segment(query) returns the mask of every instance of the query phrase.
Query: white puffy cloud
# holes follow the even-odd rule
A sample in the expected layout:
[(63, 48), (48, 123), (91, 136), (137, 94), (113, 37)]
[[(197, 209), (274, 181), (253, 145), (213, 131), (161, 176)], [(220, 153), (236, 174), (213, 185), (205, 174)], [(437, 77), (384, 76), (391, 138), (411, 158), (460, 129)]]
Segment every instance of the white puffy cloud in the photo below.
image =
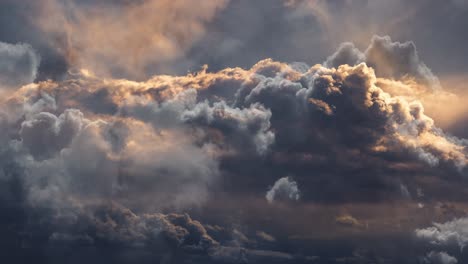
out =
[(276, 200), (291, 200), (295, 201), (299, 200), (300, 196), (300, 192), (298, 186), (298, 185), (295, 181), (288, 177), (285, 177), (278, 179), (274, 184), (268, 191), (266, 194), (266, 198), (268, 202), (272, 203)]
[(468, 243), (468, 218), (460, 218), (452, 221), (447, 222), (443, 223), (434, 223), (432, 227), (425, 228), (421, 229), (417, 229), (415, 232), (417, 237), (422, 239), (432, 244), (441, 245), (458, 245), (462, 250)]

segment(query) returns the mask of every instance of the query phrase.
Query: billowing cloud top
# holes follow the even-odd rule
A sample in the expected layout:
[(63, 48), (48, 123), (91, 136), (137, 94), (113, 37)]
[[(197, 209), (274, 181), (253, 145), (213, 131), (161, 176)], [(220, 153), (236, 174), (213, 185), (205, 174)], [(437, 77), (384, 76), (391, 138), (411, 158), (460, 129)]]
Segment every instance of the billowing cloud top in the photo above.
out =
[[(459, 78), (438, 77), (422, 60), (428, 49), (416, 50), (416, 42), (394, 41), (388, 36), (377, 36), (372, 26), (365, 23), (358, 36), (353, 26), (357, 17), (344, 11), (362, 6), (364, 1), (228, 1), (205, 1), (110, 0), (102, 1), (46, 0), (17, 2), (5, 0), (12, 8), (11, 23), (26, 13), (35, 15), (27, 22), (35, 25), (23, 31), (30, 45), (12, 37), (0, 43), (0, 208), (6, 217), (0, 221), (4, 236), (0, 241), (11, 255), (24, 256), (23, 263), (35, 258), (42, 263), (86, 262), (159, 263), (462, 263), (467, 259), (466, 181), (468, 174), (468, 143), (462, 120), (467, 119), (463, 88), (443, 86)], [(458, 1), (450, 1), (446, 6), (467, 9)], [(386, 3), (388, 9), (400, 10), (398, 1), (395, 5)], [(364, 5), (373, 10), (384, 1)], [(411, 14), (404, 13), (400, 19), (406, 22)], [(346, 35), (353, 41), (339, 44)]]
[[(391, 194), (385, 199), (399, 199), (401, 191), (401, 181), (391, 175), (395, 172), (406, 174), (418, 171), (441, 176), (449, 170), (455, 179), (466, 173), (466, 141), (446, 134), (425, 114), (422, 102), (394, 94), (407, 84), (397, 78), (385, 81), (376, 77), (375, 71), (364, 63), (327, 68), (321, 65), (289, 64), (264, 59), (250, 69), (230, 68), (217, 72), (202, 71), (184, 76), (156, 76), (145, 82), (99, 78), (85, 70), (71, 74), (63, 81), (45, 81), (24, 86), (2, 101), (2, 126), (8, 133), (3, 136), (3, 178), (8, 179), (12, 173), (20, 173), (28, 206), (52, 210), (45, 219), (53, 220), (64, 210), (72, 210), (73, 214), (100, 214), (93, 205), (111, 200), (137, 210), (183, 210), (192, 206), (201, 206), (218, 190), (228, 187), (223, 182), (233, 182), (234, 188), (225, 190), (232, 194), (255, 191), (257, 186), (271, 184), (277, 174), (285, 170), (296, 175), (297, 182), (285, 177), (276, 181), (265, 197), (271, 202), (280, 198), (299, 200), (299, 184), (304, 191), (304, 201), (334, 202), (343, 199), (335, 195), (338, 191), (349, 200), (363, 201), (379, 197), (372, 193), (362, 194), (357, 184), (378, 184), (376, 191)], [(155, 232), (163, 227), (140, 230), (141, 221), (164, 222), (167, 216), (135, 216), (129, 211), (131, 217), (123, 222), (130, 227), (121, 227), (119, 219), (109, 232), (105, 226), (102, 232), (112, 240), (130, 240), (138, 244), (149, 234), (139, 235), (133, 232)], [(55, 232), (49, 236), (51, 240), (95, 241), (96, 237), (85, 230), (71, 233)], [(205, 235), (203, 247), (211, 248), (219, 243)], [(318, 182), (342, 182), (340, 188)], [(248, 188), (240, 188), (248, 182), (254, 183)], [(257, 171), (257, 175), (247, 175), (249, 170)], [(182, 229), (175, 237), (186, 236)]]

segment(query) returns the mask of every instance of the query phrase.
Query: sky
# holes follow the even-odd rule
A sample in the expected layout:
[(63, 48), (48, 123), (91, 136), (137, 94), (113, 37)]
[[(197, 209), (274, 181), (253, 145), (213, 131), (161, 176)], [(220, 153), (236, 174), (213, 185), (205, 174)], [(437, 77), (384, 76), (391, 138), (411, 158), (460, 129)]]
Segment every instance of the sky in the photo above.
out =
[(468, 105), (468, 69), (467, 0), (253, 0), (0, 0), (0, 242), (2, 263), (129, 263), (198, 264), (215, 263), (354, 263), (443, 264), (468, 263)]

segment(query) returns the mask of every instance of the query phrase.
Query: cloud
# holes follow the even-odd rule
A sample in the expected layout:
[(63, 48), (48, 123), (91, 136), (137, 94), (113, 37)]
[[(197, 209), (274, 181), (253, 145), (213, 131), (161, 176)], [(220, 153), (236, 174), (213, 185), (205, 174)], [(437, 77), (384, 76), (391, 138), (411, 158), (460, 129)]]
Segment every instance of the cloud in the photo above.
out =
[[(264, 153), (274, 141), (274, 133), (269, 130), (270, 124), (271, 112), (259, 104), (252, 105), (248, 108), (241, 109), (229, 107), (225, 102), (214, 103), (213, 107), (210, 107), (208, 102), (205, 102), (196, 106), (193, 110), (187, 111), (183, 114), (182, 118), (185, 122), (192, 123), (197, 123), (203, 125), (207, 125), (213, 128), (217, 128), (222, 131), (227, 131), (224, 133), (227, 141), (232, 141), (231, 145), (244, 151), (247, 151), (249, 145), (254, 146), (257, 153)], [(242, 147), (244, 145), (248, 146)]]
[[(157, 248), (158, 259), (177, 259), (176, 252), (181, 249), (183, 259), (190, 252), (198, 252), (210, 261), (238, 259), (295, 261), (302, 258), (274, 247), (287, 235), (280, 232), (271, 235), (257, 234), (259, 241), (252, 239), (248, 230), (236, 226), (213, 228), (201, 226), (186, 216), (170, 216), (169, 212), (190, 212), (214, 222), (202, 212), (217, 206), (229, 208), (227, 202), (239, 197), (264, 197), (270, 203), (286, 200), (331, 204), (357, 202), (394, 201), (409, 193), (403, 182), (410, 187), (423, 186), (426, 198), (437, 199), (446, 196), (429, 185), (429, 181), (451, 185), (466, 173), (467, 141), (444, 133), (427, 113), (415, 93), (400, 95), (408, 89), (423, 85), (417, 81), (407, 81), (397, 73), (382, 77), (364, 62), (334, 67), (301, 63), (289, 64), (266, 58), (248, 69), (230, 68), (210, 72), (206, 67), (197, 72), (179, 76), (157, 75), (145, 81), (105, 78), (89, 70), (70, 71), (61, 81), (48, 80), (23, 86), (1, 100), (0, 128), (5, 132), (0, 137), (1, 176), (5, 182), (19, 181), (21, 192), (19, 200), (27, 213), (41, 218), (38, 237), (47, 237), (54, 246), (64, 242), (95, 247), (100, 241), (125, 248)], [(349, 226), (360, 226), (361, 215), (354, 215), (331, 216), (331, 222)], [(463, 236), (447, 236), (441, 227), (420, 231), (433, 240), (448, 237), (460, 244)], [(419, 74), (397, 63), (391, 65), (415, 76)], [(390, 50), (397, 55), (402, 47), (390, 45)], [(103, 208), (108, 201), (119, 205)], [(6, 201), (14, 196), (5, 191)], [(418, 177), (426, 177), (421, 186)], [(265, 194), (265, 187), (274, 183)], [(294, 175), (294, 180), (283, 175)]]
[[(423, 105), (416, 98), (397, 95), (399, 88), (387, 94), (388, 86), (396, 87), (400, 83), (384, 78), (378, 78), (374, 70), (363, 63), (354, 66), (342, 65), (337, 68), (328, 68), (320, 65), (288, 64), (268, 59), (259, 62), (250, 69), (229, 68), (216, 72), (202, 71), (181, 76), (157, 75), (146, 81), (137, 82), (121, 79), (101, 78), (89, 71), (70, 72), (65, 80), (40, 82), (20, 88), (8, 100), (8, 127), (13, 131), (12, 142), (22, 141), (21, 164), (41, 171), (54, 170), (52, 178), (71, 177), (61, 184), (66, 189), (75, 185), (77, 195), (84, 195), (83, 190), (99, 197), (130, 195), (137, 200), (154, 196), (161, 206), (201, 204), (208, 199), (209, 189), (219, 182), (231, 181), (235, 193), (250, 181), (255, 182), (245, 190), (261, 192), (263, 188), (286, 173), (292, 173), (308, 191), (300, 196), (306, 200), (331, 201), (343, 196), (336, 194), (344, 191), (349, 199), (367, 199), (384, 191), (394, 195), (386, 195), (389, 200), (400, 195), (399, 184), (401, 180), (390, 175), (397, 171), (401, 174), (411, 174), (414, 169), (437, 176), (446, 166), (463, 175), (466, 162), (466, 140), (447, 135), (425, 114)], [(61, 132), (63, 120), (72, 109), (81, 112), (86, 124), (73, 126), (65, 132)], [(361, 184), (375, 184), (374, 194), (359, 191)], [(23, 123), (22, 131), (15, 128), (16, 122)], [(246, 176), (254, 172), (257, 176), (251, 179)], [(310, 171), (316, 171), (317, 176), (311, 176)], [(341, 182), (340, 187), (332, 183)]]
[(411, 199), (411, 193), (409, 191), (407, 186), (403, 184), (400, 184), (400, 190), (401, 194), (404, 199)]
[[(155, 259), (172, 259), (177, 258), (176, 252), (181, 251), (203, 253), (212, 248), (218, 247), (219, 243), (209, 235), (203, 225), (186, 214), (137, 214), (121, 205), (116, 203), (103, 204), (99, 203), (67, 209), (52, 216), (52, 222), (48, 223), (55, 226), (54, 231), (47, 236), (47, 245), (59, 251), (62, 246), (73, 246), (80, 250), (81, 245), (100, 247), (99, 243), (106, 243), (109, 248), (115, 248), (123, 247), (122, 250), (132, 255), (131, 249), (142, 249), (151, 251), (155, 253)], [(133, 257), (138, 259), (138, 254)]]
[[(287, 152), (289, 156), (293, 153), (304, 156), (313, 154), (340, 166), (351, 166), (368, 161), (381, 154), (398, 156), (402, 160), (406, 159), (404, 152), (409, 152), (415, 157), (432, 166), (447, 162), (462, 170), (466, 162), (465, 143), (445, 134), (434, 125), (434, 121), (424, 113), (424, 107), (419, 101), (390, 95), (381, 88), (373, 70), (363, 63), (355, 66), (344, 65), (330, 69), (319, 66), (312, 67), (306, 72), (297, 71), (287, 67), (280, 71), (274, 76), (260, 78), (257, 86), (246, 86), (241, 88), (237, 95), (236, 106), (248, 106), (255, 103), (261, 103), (272, 112), (271, 125), (275, 132), (275, 144), (272, 148), (278, 153)], [(350, 162), (356, 156), (351, 153), (354, 148), (359, 148), (359, 154), (369, 158), (361, 158), (356, 163)], [(373, 164), (367, 164), (366, 168), (373, 168)]]
[(438, 252), (430, 251), (426, 256), (423, 261), (424, 261), (424, 263), (432, 264), (430, 263), (437, 264), (454, 264), (458, 263), (458, 260), (454, 257), (451, 256), (444, 252)]
[[(44, 59), (38, 76), (42, 80), (50, 78), (57, 80), (70, 69), (85, 62), (96, 72), (110, 74), (114, 77), (131, 77), (143, 79), (156, 72), (182, 74), (206, 64), (217, 70), (234, 66), (249, 67), (257, 61), (269, 57), (285, 62), (302, 61), (312, 64), (322, 60), (344, 41), (352, 42), (363, 49), (374, 34), (389, 35), (396, 40), (412, 39), (419, 47), (419, 51), (430, 68), (443, 73), (467, 70), (464, 61), (467, 40), (464, 36), (464, 16), (467, 9), (459, 0), (441, 2), (437, 1), (413, 2), (397, 0), (391, 2), (380, 0), (370, 2), (361, 0), (339, 1), (293, 1), (285, 0), (272, 2), (267, 0), (210, 1), (199, 6), (196, 11), (190, 9), (191, 2), (148, 1), (92, 1), (58, 0), (23, 1), (3, 0), (5, 7), (0, 20), (4, 26), (0, 31), (0, 38), (8, 43), (28, 42), (36, 48)], [(438, 38), (426, 31), (428, 25), (437, 30)], [(170, 16), (178, 16), (176, 24)], [(104, 30), (111, 27), (113, 35)]]
[(12, 44), (0, 42), (0, 89), (17, 89), (23, 85), (31, 83), (35, 80), (40, 62), (40, 57), (30, 45), (26, 44)]
[(297, 183), (288, 177), (284, 177), (279, 179), (278, 179), (266, 194), (266, 198), (268, 202), (272, 203), (276, 200), (290, 200), (297, 201), (300, 197), (300, 192)]
[[(151, 200), (155, 203), (147, 204), (147, 208), (182, 208), (200, 205), (207, 199), (210, 186), (214, 184), (219, 176), (218, 163), (211, 154), (209, 145), (197, 146), (184, 136), (177, 133), (165, 133), (159, 136), (154, 132), (153, 128), (138, 122), (126, 121), (109, 122), (95, 121), (89, 123), (78, 132), (67, 146), (59, 145), (64, 148), (56, 155), (47, 159), (29, 160), (27, 154), (21, 161), (22, 165), (29, 169), (26, 180), (31, 189), (30, 198), (34, 204), (48, 203), (61, 207), (66, 205), (65, 197), (77, 199), (101, 199), (112, 198), (116, 200), (127, 199), (135, 206), (144, 200)], [(33, 141), (38, 149), (44, 141)], [(46, 186), (40, 186), (39, 182), (47, 182)], [(31, 152), (31, 154), (37, 156), (42, 153)], [(57, 148), (48, 147), (53, 151), (57, 151)], [(44, 135), (47, 140), (52, 140)], [(178, 137), (178, 142), (173, 141)]]
[(24, 121), (21, 125), (20, 135), (23, 144), (36, 159), (46, 159), (54, 156), (57, 152), (66, 147), (70, 144), (73, 138), (81, 129), (84, 125), (83, 115), (79, 110), (69, 109), (58, 117), (48, 112), (43, 112), (36, 114), (29, 119)]
[[(462, 121), (466, 119), (463, 95), (463, 78), (444, 83), (451, 90), (442, 90), (434, 73), (461, 75), (466, 71), (466, 5), (458, 1), (396, 1), (224, 0), (219, 1), (117, 0), (3, 0), (0, 7), (0, 87), (8, 96), (0, 96), (0, 202), (2, 237), (0, 244), (6, 255), (16, 256), (5, 262), (46, 263), (82, 262), (153, 263), (299, 263), (368, 262), (411, 263), (419, 254), (424, 262), (449, 263), (465, 262), (466, 253), (451, 249), (450, 245), (465, 246), (463, 218), (416, 231), (419, 238), (430, 243), (430, 249), (410, 245), (414, 227), (438, 214), (464, 216), (464, 205), (433, 207), (432, 201), (464, 201), (468, 143)], [(265, 187), (273, 184), (266, 195), (269, 202), (301, 199), (301, 203), (265, 207)], [(324, 60), (340, 42), (349, 40), (321, 65), (308, 66)], [(320, 259), (301, 256), (302, 252), (321, 255)], [(394, 212), (398, 217), (390, 219), (381, 210)]]
[(373, 36), (370, 44), (364, 52), (359, 51), (352, 43), (343, 43), (334, 54), (327, 58), (323, 65), (330, 67), (337, 67), (344, 64), (355, 65), (364, 62), (369, 66), (374, 68), (379, 77), (398, 79), (412, 78), (434, 89), (440, 88), (440, 83), (438, 79), (426, 65), (420, 59), (415, 46), (414, 42), (393, 42), (389, 36), (379, 37), (381, 36)]
[[(171, 72), (170, 63), (183, 57), (188, 50), (198, 39), (202, 38), (205, 32), (205, 25), (230, 1), (220, 0), (203, 2), (169, 1), (162, 1), (148, 0), (132, 2), (124, 1), (110, 1), (99, 3), (70, 0), (63, 1), (53, 0), (42, 0), (40, 6), (36, 23), (56, 48), (61, 51), (69, 64), (75, 67), (89, 69), (102, 75), (124, 77), (136, 79), (145, 78), (151, 72)], [(193, 9), (194, 4), (199, 8)]]
[(366, 57), (366, 61), (371, 67), (375, 67), (377, 73), (382, 77), (392, 77), (396, 78), (407, 77), (412, 77), (419, 81), (421, 81), (425, 84), (439, 89), (440, 84), (438, 79), (433, 74), (429, 68), (421, 61), (417, 52), (415, 44), (412, 42), (403, 42), (405, 43), (394, 42), (393, 43), (389, 36), (383, 37), (374, 36), (371, 41), (370, 45), (365, 52)]
[(261, 231), (257, 231), (256, 233), (257, 237), (264, 241), (269, 242), (275, 242), (276, 240), (273, 236), (265, 232)]
[(425, 228), (421, 229), (417, 229), (415, 232), (417, 237), (426, 241), (433, 244), (440, 245), (458, 245), (462, 251), (468, 242), (468, 227), (467, 229), (468, 222), (468, 218), (460, 218), (452, 221), (447, 222), (443, 223), (434, 223), (432, 227)]

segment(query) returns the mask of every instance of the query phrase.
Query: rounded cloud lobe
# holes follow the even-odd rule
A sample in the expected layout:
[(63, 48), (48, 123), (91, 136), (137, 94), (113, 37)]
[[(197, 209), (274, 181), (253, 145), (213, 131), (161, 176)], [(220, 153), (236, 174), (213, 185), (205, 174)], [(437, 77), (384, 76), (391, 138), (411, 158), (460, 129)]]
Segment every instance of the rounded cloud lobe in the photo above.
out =
[(273, 203), (276, 200), (290, 200), (295, 201), (299, 200), (300, 196), (300, 192), (297, 183), (288, 177), (284, 177), (277, 180), (267, 193), (266, 198), (269, 203)]
[(455, 219), (455, 220), (444, 223), (435, 223), (434, 226), (422, 229), (416, 229), (416, 236), (430, 243), (441, 245), (458, 245), (462, 251), (468, 242), (468, 218)]
[(382, 77), (395, 79), (412, 78), (431, 88), (440, 88), (440, 84), (438, 79), (419, 57), (415, 44), (410, 41), (402, 43), (398, 42), (393, 42), (389, 36), (382, 37), (374, 35), (368, 48), (363, 52), (356, 48), (353, 43), (345, 43), (341, 44), (336, 53), (327, 58), (323, 65), (330, 67), (337, 67), (344, 64), (355, 65), (364, 62), (369, 66), (374, 68), (378, 76)]

